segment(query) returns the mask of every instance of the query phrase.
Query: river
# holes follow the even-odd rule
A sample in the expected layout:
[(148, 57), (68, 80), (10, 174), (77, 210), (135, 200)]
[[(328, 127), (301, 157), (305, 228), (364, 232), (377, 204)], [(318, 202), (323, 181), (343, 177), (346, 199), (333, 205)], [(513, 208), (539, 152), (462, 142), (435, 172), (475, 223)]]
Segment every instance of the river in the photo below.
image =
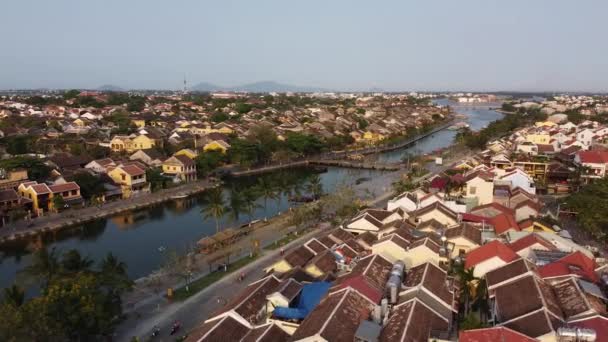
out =
[[(200, 212), (203, 205), (203, 196), (199, 195), (185, 200), (179, 200), (132, 212), (117, 215), (41, 237), (38, 241), (23, 241), (10, 243), (0, 246), (0, 287), (6, 287), (15, 282), (18, 272), (30, 262), (32, 249), (36, 244), (43, 243), (48, 248), (55, 248), (61, 251), (76, 249), (86, 256), (97, 262), (110, 252), (127, 264), (129, 276), (134, 279), (147, 275), (159, 268), (164, 258), (163, 253), (172, 249), (184, 249), (192, 245), (203, 236), (213, 234), (215, 230), (215, 221), (205, 220)], [(241, 191), (255, 185), (262, 178), (267, 181), (281, 182), (282, 186), (294, 192), (303, 191), (315, 172), (309, 169), (291, 169), (260, 176), (246, 177), (228, 181), (224, 187), (225, 199), (229, 198), (231, 191)], [(426, 153), (449, 146), (457, 131), (443, 130), (421, 140), (415, 144), (406, 148), (381, 154), (377, 159), (387, 162), (398, 162), (407, 153), (415, 154)], [(326, 172), (319, 174), (325, 192), (330, 192), (341, 184), (354, 185), (358, 179), (382, 176), (382, 171), (350, 169), (331, 167)], [(458, 113), (466, 115), (471, 129), (477, 130), (483, 128), (490, 122), (501, 118), (502, 114), (489, 110), (488, 106), (458, 106), (443, 99), (434, 102), (441, 105), (450, 104)], [(261, 219), (274, 216), (288, 208), (289, 192), (284, 192), (279, 199), (264, 200), (260, 197), (256, 202), (258, 206), (251, 215), (252, 219)], [(221, 220), (221, 226), (236, 226), (250, 220), (248, 215), (241, 213), (236, 221), (227, 217)]]

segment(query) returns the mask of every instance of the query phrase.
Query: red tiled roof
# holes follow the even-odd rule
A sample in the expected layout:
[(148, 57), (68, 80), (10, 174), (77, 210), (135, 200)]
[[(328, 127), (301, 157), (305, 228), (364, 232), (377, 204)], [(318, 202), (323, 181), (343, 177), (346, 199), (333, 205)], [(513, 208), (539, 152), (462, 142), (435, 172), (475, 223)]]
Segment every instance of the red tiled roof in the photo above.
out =
[(520, 228), (515, 219), (513, 215), (503, 213), (491, 218), (491, 223), (494, 227), (496, 235), (500, 235), (512, 229), (516, 231), (520, 231)]
[(139, 167), (135, 165), (125, 165), (127, 166), (123, 166), (120, 168), (128, 174), (132, 176), (140, 175), (145, 173), (146, 172)]
[(471, 212), (474, 212), (488, 208), (491, 208), (496, 210), (505, 214), (509, 214), (513, 215), (515, 213), (514, 210), (507, 207), (499, 203), (495, 202), (492, 202), (487, 204), (478, 206), (472, 209)]
[(541, 245), (549, 250), (556, 250), (556, 248), (553, 244), (536, 234), (530, 234), (526, 236), (517, 240), (508, 246), (515, 252), (519, 251), (532, 246), (537, 243)]
[(375, 303), (379, 303), (383, 296), (383, 292), (370, 284), (366, 276), (362, 275), (355, 275), (357, 276), (347, 278), (336, 287), (331, 290), (343, 289), (349, 287), (354, 289), (364, 296), (369, 300)]
[(433, 179), (430, 184), (430, 188), (440, 189), (444, 189), (446, 186), (448, 181), (447, 180), (447, 179), (439, 177), (437, 177)]
[(464, 331), (460, 331), (459, 336), (459, 342), (487, 342), (491, 341), (512, 342), (533, 342), (537, 340), (528, 336), (505, 327), (494, 327), (490, 328), (486, 328)]
[(598, 276), (595, 273), (596, 264), (594, 260), (588, 257), (580, 251), (577, 251), (566, 256), (558, 260), (543, 266), (539, 268), (539, 274), (544, 278), (549, 278), (573, 275), (571, 276), (577, 276), (593, 282), (599, 282)]
[(38, 194), (46, 194), (52, 192), (46, 184), (34, 184), (36, 185), (31, 185), (31, 188)]
[(468, 269), (474, 267), (484, 261), (489, 259), (493, 257), (498, 257), (506, 263), (515, 260), (519, 256), (508, 247), (498, 240), (495, 240), (488, 243), (473, 250), (466, 254), (465, 268)]
[(604, 164), (608, 163), (608, 151), (601, 151), (594, 150), (590, 151), (582, 151), (578, 152), (578, 156), (582, 163), (589, 163)]
[(79, 190), (80, 188), (77, 183), (73, 182), (69, 182), (62, 184), (58, 184), (49, 186), (50, 190), (54, 193), (69, 191), (75, 190)]
[(484, 223), (482, 222), (489, 223), (490, 221), (490, 219), (486, 218), (486, 217), (468, 213), (462, 213), (461, 216), (463, 222), (467, 222)]

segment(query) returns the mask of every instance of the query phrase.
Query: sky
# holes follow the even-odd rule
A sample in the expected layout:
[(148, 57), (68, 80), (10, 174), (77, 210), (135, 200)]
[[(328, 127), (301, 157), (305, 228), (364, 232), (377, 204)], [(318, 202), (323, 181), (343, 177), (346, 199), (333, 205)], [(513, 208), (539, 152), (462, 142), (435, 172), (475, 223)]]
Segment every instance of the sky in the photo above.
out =
[(402, 0), (398, 1), (318, 0), (297, 1), (275, 0), (212, 1), (198, 0), (115, 0), (93, 1), (59, 0), (3, 0), (1, 6), (3, 14), (0, 24), (0, 89), (33, 88), (95, 88), (107, 84), (129, 89), (180, 89), (185, 75), (191, 85), (206, 82), (227, 86), (270, 80), (288, 84), (343, 90), (364, 90), (372, 88), (395, 91), (404, 90), (537, 91), (608, 91), (608, 27), (605, 23), (608, 1), (602, 0), (573, 1), (569, 0)]

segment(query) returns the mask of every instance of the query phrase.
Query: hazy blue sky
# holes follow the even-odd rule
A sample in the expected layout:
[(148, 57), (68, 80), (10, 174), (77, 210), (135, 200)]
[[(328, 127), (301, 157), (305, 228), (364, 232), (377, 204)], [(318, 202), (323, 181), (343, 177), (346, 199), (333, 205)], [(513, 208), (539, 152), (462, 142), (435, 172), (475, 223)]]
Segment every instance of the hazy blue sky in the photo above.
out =
[(0, 7), (3, 14), (0, 23), (0, 88), (60, 87), (97, 87), (106, 83), (128, 88), (179, 88), (185, 72), (190, 84), (205, 81), (226, 86), (264, 80), (270, 80), (299, 85), (346, 89), (365, 89), (377, 87), (389, 90), (427, 89), (432, 90), (577, 90), (608, 91), (608, 27), (605, 22), (608, 11), (608, 0), (512, 0), (508, 1), (476, 0), (365, 1), (347, 0), (266, 1), (138, 0), (69, 1), (65, 0), (4, 0)]

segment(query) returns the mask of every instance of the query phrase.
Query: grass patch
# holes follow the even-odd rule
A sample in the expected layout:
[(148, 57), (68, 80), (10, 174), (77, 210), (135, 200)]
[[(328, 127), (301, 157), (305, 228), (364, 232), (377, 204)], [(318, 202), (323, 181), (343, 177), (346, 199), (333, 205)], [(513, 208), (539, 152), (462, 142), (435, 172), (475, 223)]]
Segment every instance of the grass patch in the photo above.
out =
[(256, 255), (252, 257), (247, 256), (238, 260), (232, 264), (228, 265), (226, 272), (218, 271), (213, 272), (194, 281), (190, 283), (188, 292), (185, 287), (186, 286), (176, 289), (173, 294), (173, 300), (184, 300), (201, 291), (212, 284), (227, 276), (243, 267), (257, 259), (260, 255)]

